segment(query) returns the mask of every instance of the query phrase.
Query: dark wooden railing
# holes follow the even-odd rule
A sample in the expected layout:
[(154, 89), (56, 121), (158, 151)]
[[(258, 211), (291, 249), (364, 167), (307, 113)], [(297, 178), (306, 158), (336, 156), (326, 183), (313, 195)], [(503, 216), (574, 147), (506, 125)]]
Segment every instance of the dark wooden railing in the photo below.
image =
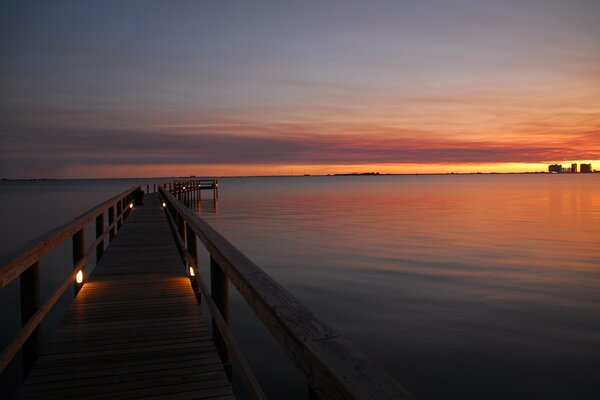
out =
[[(22, 322), (22, 328), (14, 339), (3, 351), (0, 357), (0, 374), (4, 371), (19, 350), (23, 350), (23, 369), (25, 376), (39, 355), (41, 344), (39, 324), (73, 282), (76, 295), (84, 283), (85, 264), (95, 252), (97, 261), (102, 256), (104, 249), (104, 242), (108, 234), (108, 241), (112, 240), (128, 215), (136, 197), (140, 190), (140, 186), (135, 186), (86, 212), (67, 223), (52, 230), (26, 244), (16, 251), (0, 259), (0, 290), (6, 286), (16, 278), (20, 278), (20, 298)], [(39, 271), (41, 258), (70, 238), (72, 240), (73, 256), (73, 270), (49, 297), (44, 304), (40, 306), (40, 292)], [(85, 240), (84, 229), (91, 221), (95, 221), (95, 240), (85, 251)], [(108, 213), (108, 226), (104, 225), (104, 213)]]
[[(313, 396), (322, 399), (409, 399), (413, 398), (402, 387), (374, 365), (342, 336), (321, 322), (297, 299), (250, 260), (214, 229), (189, 209), (168, 190), (174, 188), (159, 185), (159, 191), (179, 247), (187, 264), (186, 268), (194, 289), (206, 302), (211, 313), (213, 328), (213, 338), (225, 366), (229, 368), (232, 361), (238, 367), (251, 396), (256, 399), (266, 398), (231, 332), (228, 289), (230, 281), (303, 374), (307, 381)], [(198, 274), (197, 238), (201, 241), (210, 255), (211, 291)], [(174, 194), (180, 194), (176, 184)]]
[(159, 188), (161, 187), (167, 190), (171, 193), (177, 196), (181, 195), (183, 196), (195, 194), (199, 194), (205, 190), (209, 190), (213, 192), (213, 198), (218, 199), (218, 189), (219, 187), (218, 180), (214, 179), (191, 179), (187, 180), (181, 180), (164, 182), (150, 183), (145, 185), (145, 193), (153, 193), (158, 192)]
[[(413, 399), (402, 387), (374, 365), (342, 336), (321, 322), (299, 301), (180, 201), (194, 198), (203, 190), (213, 190), (214, 199), (218, 198), (218, 182), (214, 180), (187, 180), (155, 183), (134, 187), (97, 206), (69, 222), (28, 243), (20, 249), (0, 259), (0, 290), (19, 276), (21, 286), (20, 297), (22, 317), (22, 328), (13, 341), (5, 348), (0, 357), (1, 374), (21, 348), (23, 353), (23, 368), (26, 375), (40, 352), (39, 324), (73, 282), (76, 295), (84, 282), (85, 263), (95, 254), (98, 261), (102, 256), (106, 240), (112, 241), (135, 202), (143, 202), (143, 192), (160, 194), (178, 246), (186, 265), (186, 270), (198, 299), (204, 299), (211, 314), (214, 343), (230, 378), (233, 364), (239, 369), (249, 394), (255, 399), (267, 398), (230, 329), (229, 282), (231, 282), (306, 378), (312, 398), (329, 399)], [(39, 267), (41, 258), (70, 238), (72, 239), (73, 259), (73, 270), (41, 307), (40, 305)], [(198, 238), (210, 254), (210, 289), (200, 277), (197, 247)], [(95, 222), (95, 241), (85, 250), (84, 230), (87, 224)], [(105, 213), (109, 222), (105, 227)]]

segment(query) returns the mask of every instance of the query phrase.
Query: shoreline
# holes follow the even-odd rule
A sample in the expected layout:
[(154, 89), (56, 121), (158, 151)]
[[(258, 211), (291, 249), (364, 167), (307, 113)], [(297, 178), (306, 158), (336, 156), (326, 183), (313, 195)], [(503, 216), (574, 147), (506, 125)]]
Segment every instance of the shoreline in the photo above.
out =
[[(552, 173), (544, 171), (534, 172), (457, 172), (435, 173), (381, 173), (377, 172), (355, 173), (331, 174), (315, 174), (293, 175), (220, 175), (210, 176), (210, 178), (215, 178), (219, 179), (224, 178), (299, 178), (322, 177), (359, 177), (370, 176), (374, 177), (389, 176), (442, 176), (465, 175), (587, 175), (600, 173), (597, 169), (588, 173)], [(0, 181), (9, 182), (55, 181), (101, 180), (168, 180), (187, 179), (192, 178), (201, 179), (206, 178), (201, 176), (180, 176), (178, 177), (120, 177), (82, 178), (0, 178)]]

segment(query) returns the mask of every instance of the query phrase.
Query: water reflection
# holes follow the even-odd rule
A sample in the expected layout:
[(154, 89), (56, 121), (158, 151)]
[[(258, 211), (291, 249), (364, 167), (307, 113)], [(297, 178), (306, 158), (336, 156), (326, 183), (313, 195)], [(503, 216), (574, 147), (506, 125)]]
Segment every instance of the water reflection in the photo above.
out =
[[(520, 175), (268, 178), (220, 179), (220, 200), (193, 198), (188, 205), (309, 307), (321, 319), (350, 338), (357, 347), (419, 398), (501, 399), (506, 398), (586, 399), (600, 397), (596, 381), (600, 362), (600, 174), (565, 176)], [(132, 185), (132, 181), (2, 183), (0, 194), (0, 215), (5, 223), (3, 235), (5, 251), (59, 224)], [(233, 293), (233, 330), (271, 398), (306, 399), (306, 387), (294, 368), (241, 299)], [(69, 249), (62, 249), (66, 262), (49, 258), (42, 266), (47, 294), (70, 267)], [(202, 266), (209, 265), (206, 251), (200, 253)], [(2, 329), (4, 340), (13, 336), (7, 327)], [(206, 267), (198, 271), (208, 281)], [(2, 316), (15, 314), (7, 308)]]
[[(352, 339), (357, 346), (420, 398), (594, 398), (600, 394), (595, 382), (600, 359), (600, 176), (584, 177), (522, 176), (367, 177), (252, 180), (222, 180), (220, 218), (198, 212), (253, 260), (298, 297), (323, 320)], [(269, 366), (262, 364), (260, 354), (254, 354), (258, 369), (264, 368), (263, 377), (268, 376)], [(239, 334), (256, 336), (246, 331)]]
[(204, 215), (212, 215), (216, 217), (219, 215), (219, 202), (218, 198), (206, 199), (200, 199), (196, 199), (184, 200), (183, 203), (189, 208), (196, 213)]

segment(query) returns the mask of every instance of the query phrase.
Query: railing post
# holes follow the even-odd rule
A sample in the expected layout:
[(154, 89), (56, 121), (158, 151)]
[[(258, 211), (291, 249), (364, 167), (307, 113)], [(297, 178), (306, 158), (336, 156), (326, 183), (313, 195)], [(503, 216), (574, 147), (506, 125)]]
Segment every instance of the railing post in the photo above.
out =
[[(72, 244), (73, 264), (74, 268), (77, 267), (81, 260), (85, 254), (84, 243), (84, 231), (85, 230), (81, 229), (73, 235), (72, 240)], [(74, 282), (74, 292), (75, 296), (77, 295), (84, 283), (80, 283)], [(81, 269), (84, 271), (84, 268)]]
[(116, 205), (117, 223), (117, 231), (121, 229), (122, 223), (122, 219), (121, 215), (122, 209), (122, 202), (120, 201), (118, 201)]
[[(210, 259), (211, 281), (211, 296), (215, 304), (219, 310), (225, 322), (230, 326), (229, 280), (221, 268), (211, 255)], [(227, 375), (230, 381), (232, 375), (231, 362), (228, 350), (226, 344), (219, 331), (216, 323), (213, 318), (212, 323), (212, 337), (225, 369)]]
[[(114, 206), (110, 206), (108, 210), (108, 225), (110, 226), (114, 223), (115, 219), (115, 211)], [(113, 225), (110, 229), (109, 234), (109, 244), (114, 239), (116, 231), (114, 226)]]
[[(195, 273), (198, 273), (199, 265), (198, 259), (198, 255), (197, 238), (195, 233), (191, 227), (186, 223), (186, 228), (187, 250), (194, 262), (194, 265), (196, 269)], [(191, 280), (192, 285), (198, 304), (202, 303), (201, 302), (201, 294), (198, 285), (197, 280), (193, 277)]]
[(183, 218), (179, 212), (177, 214), (177, 225), (179, 234), (182, 239), (183, 243), (186, 243), (185, 236), (186, 231), (185, 230), (185, 222)]
[[(96, 239), (100, 238), (103, 235), (104, 231), (104, 213), (102, 213), (96, 217), (95, 225), (96, 229)], [(102, 239), (98, 244), (96, 248), (96, 261), (99, 261), (103, 254), (104, 250), (104, 242)]]
[[(29, 320), (39, 308), (40, 302), (39, 261), (33, 264), (20, 275), (20, 292), (21, 314), (21, 320), (22, 326), (25, 326)], [(40, 353), (41, 339), (39, 324), (24, 344), (22, 348), (22, 365), (23, 375), (26, 377)]]
[(321, 400), (319, 396), (315, 390), (309, 385), (308, 388), (308, 400)]
[(124, 202), (123, 206), (125, 210), (124, 217), (124, 219), (128, 217), (130, 213), (130, 209), (129, 207), (131, 196), (129, 195), (122, 201)]

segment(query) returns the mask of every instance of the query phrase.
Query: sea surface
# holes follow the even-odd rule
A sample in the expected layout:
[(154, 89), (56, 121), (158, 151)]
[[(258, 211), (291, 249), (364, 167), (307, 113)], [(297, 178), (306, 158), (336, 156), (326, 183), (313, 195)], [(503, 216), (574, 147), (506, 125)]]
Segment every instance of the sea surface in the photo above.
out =
[[(301, 301), (322, 321), (340, 332), (373, 361), (419, 399), (600, 399), (600, 187), (600, 174), (554, 175), (480, 175), (221, 178), (218, 202), (208, 192), (189, 206)], [(1, 254), (139, 182), (132, 180), (87, 180), (75, 181), (0, 182)], [(307, 399), (307, 388), (293, 366), (232, 287), (233, 331), (272, 399)], [(43, 290), (47, 293), (70, 271), (70, 248), (65, 248), (42, 263)], [(3, 345), (18, 328), (18, 313), (6, 303), (19, 292), (15, 284), (0, 292)], [(45, 337), (62, 314), (59, 309), (44, 327)], [(66, 297), (60, 304), (63, 313), (70, 300)], [(207, 253), (201, 250), (203, 265), (207, 265)], [(200, 273), (207, 278), (208, 267)]]

